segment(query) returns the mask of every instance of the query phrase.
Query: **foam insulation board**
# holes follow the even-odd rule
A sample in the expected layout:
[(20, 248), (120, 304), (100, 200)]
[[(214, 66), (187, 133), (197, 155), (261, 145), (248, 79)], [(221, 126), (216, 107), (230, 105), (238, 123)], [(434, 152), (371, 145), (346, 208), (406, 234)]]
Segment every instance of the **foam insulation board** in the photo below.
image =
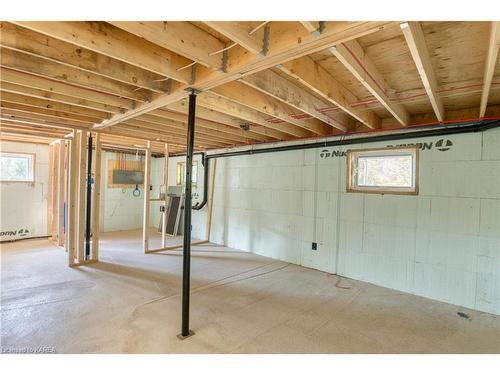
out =
[[(278, 259), (443, 301), (500, 315), (500, 128), (485, 132), (367, 144), (229, 157), (218, 160), (215, 187), (211, 241)], [(348, 149), (374, 148), (418, 143), (420, 150), (420, 193), (416, 196), (406, 196), (345, 193), (346, 176), (345, 153)], [(317, 250), (312, 250), (312, 242), (317, 242)], [(194, 212), (193, 220), (202, 213)]]

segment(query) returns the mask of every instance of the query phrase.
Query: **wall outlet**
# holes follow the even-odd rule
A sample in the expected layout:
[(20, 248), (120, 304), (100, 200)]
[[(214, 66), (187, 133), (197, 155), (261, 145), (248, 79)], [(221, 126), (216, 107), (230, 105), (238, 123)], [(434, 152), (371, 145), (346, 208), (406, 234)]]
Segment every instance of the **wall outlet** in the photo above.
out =
[(317, 243), (316, 242), (312, 242), (312, 250), (317, 250)]

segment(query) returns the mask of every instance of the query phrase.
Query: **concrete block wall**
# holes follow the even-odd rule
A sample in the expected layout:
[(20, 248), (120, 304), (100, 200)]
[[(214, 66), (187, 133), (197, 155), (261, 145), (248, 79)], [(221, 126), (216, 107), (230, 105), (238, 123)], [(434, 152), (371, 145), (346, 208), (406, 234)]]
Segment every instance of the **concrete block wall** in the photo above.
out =
[[(358, 145), (334, 148), (305, 150), (222, 158), (218, 160), (215, 188), (211, 241), (216, 243), (399, 290), (500, 315), (500, 129), (485, 132)], [(371, 148), (423, 142), (420, 154), (419, 196), (409, 196), (345, 193), (346, 176), (345, 157), (340, 155), (349, 148)], [(450, 140), (453, 144), (447, 148), (436, 143), (441, 139)], [(193, 223), (202, 218), (202, 212), (193, 214)], [(317, 243), (317, 250), (311, 250), (312, 241)]]
[(49, 145), (4, 141), (0, 141), (0, 147), (1, 151), (8, 152), (35, 153), (35, 179), (34, 183), (14, 182), (0, 182), (0, 203), (1, 207), (0, 214), (0, 241), (12, 240), (22, 238), (48, 236), (48, 208), (47, 204), (48, 192), (49, 162)]

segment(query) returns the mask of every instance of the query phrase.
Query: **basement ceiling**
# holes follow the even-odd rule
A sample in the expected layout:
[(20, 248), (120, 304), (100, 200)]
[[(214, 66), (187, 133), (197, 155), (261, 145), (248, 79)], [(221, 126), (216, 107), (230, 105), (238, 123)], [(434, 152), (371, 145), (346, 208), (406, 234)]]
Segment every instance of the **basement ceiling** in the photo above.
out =
[[(74, 129), (90, 130), (102, 133), (102, 142), (131, 147), (145, 146), (151, 140), (153, 153), (162, 153), (166, 142), (172, 154), (184, 152), (186, 144), (188, 88), (200, 90), (197, 100), (195, 147), (196, 151), (360, 132), (369, 132), (428, 123), (455, 121), (500, 116), (500, 65), (497, 58), (500, 31), (497, 22), (412, 22), (405, 33), (400, 22), (268, 22), (149, 22), (0, 22), (0, 139), (47, 142), (64, 137)], [(416, 60), (424, 61), (423, 66), (418, 67)], [(487, 104), (481, 112), (481, 101)], [(431, 81), (430, 88), (423, 84)]]

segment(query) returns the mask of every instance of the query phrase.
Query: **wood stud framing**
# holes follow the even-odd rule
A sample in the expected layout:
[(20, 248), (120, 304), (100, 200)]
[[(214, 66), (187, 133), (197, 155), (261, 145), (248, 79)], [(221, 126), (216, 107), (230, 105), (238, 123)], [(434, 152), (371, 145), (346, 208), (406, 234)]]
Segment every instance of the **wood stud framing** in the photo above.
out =
[(484, 69), (483, 88), (481, 98), (481, 102), (480, 106), (479, 117), (482, 118), (485, 116), (494, 73), (498, 59), (498, 56), (500, 48), (500, 22), (496, 21), (497, 22), (491, 22), (489, 39), (488, 50), (486, 61)]
[(147, 253), (149, 249), (149, 227), (150, 205), (150, 196), (151, 174), (151, 143), (152, 142), (148, 141), (145, 151), (146, 153), (145, 157), (144, 178), (144, 188), (143, 195), (144, 193), (143, 218), (143, 249), (144, 253)]
[(388, 92), (391, 91), (385, 80), (361, 46), (356, 40), (340, 43), (329, 49), (332, 54), (343, 64), (364, 87), (392, 114), (401, 125), (405, 126), (410, 123), (410, 116), (404, 107), (399, 104), (392, 101), (388, 96)]
[[(154, 21), (72, 22), (2, 21), (0, 43), (0, 135), (2, 139), (23, 137), (35, 141), (61, 139), (72, 130), (100, 133), (102, 143), (144, 146), (151, 141), (151, 153), (164, 154), (164, 143), (169, 143), (171, 154), (185, 150), (186, 105), (187, 86), (199, 90), (195, 150), (200, 150), (331, 135), (413, 124), (433, 112), (438, 121), (455, 120), (455, 113), (473, 112), (474, 96), (481, 92), (479, 117), (485, 117), (487, 108), (495, 113), (498, 61), (500, 34), (499, 22), (477, 23), (472, 26), (476, 34), (464, 36), (462, 51), (457, 51), (455, 59), (440, 54), (439, 49), (453, 33), (447, 31), (439, 37), (440, 29), (458, 30), (460, 23), (434, 26), (430, 23), (300, 21), (204, 22)], [(401, 62), (413, 61), (420, 85), (394, 90), (388, 82), (394, 82), (383, 66), (385, 48), (396, 51)], [(475, 35), (488, 35), (484, 65), (461, 67), (459, 56), (483, 41), (473, 39)], [(442, 67), (444, 61), (451, 61), (457, 69), (469, 69), (468, 76), (484, 76), (481, 83), (472, 79), (451, 83)], [(328, 52), (335, 56), (334, 69), (322, 64), (315, 54)], [(445, 116), (444, 109), (455, 96), (464, 108), (449, 107)], [(423, 30), (434, 28), (424, 41)], [(430, 102), (432, 111), (421, 109)], [(399, 26), (401, 38), (394, 37)], [(337, 66), (350, 72), (352, 79)]]
[(74, 266), (76, 262), (77, 245), (76, 241), (77, 237), (77, 231), (76, 227), (77, 223), (76, 219), (77, 211), (77, 190), (78, 164), (77, 159), (78, 154), (77, 152), (78, 148), (77, 131), (73, 129), (72, 138), (70, 141), (69, 163), (68, 174), (69, 178), (68, 185), (67, 205), (68, 209), (67, 220), (67, 227), (66, 248), (68, 255), (68, 260), (69, 266)]
[(162, 225), (161, 232), (162, 234), (161, 238), (162, 242), (162, 248), (166, 247), (166, 224), (167, 220), (168, 190), (168, 174), (169, 152), (169, 145), (165, 144), (164, 160), (163, 171), (163, 177), (164, 197), (163, 204), (162, 221)]
[(437, 92), (438, 88), (438, 84), (430, 58), (429, 52), (427, 48), (422, 28), (419, 22), (406, 22), (401, 24), (401, 28), (420, 76), (425, 89), (437, 118), (440, 122), (444, 121), (444, 107), (442, 101)]

